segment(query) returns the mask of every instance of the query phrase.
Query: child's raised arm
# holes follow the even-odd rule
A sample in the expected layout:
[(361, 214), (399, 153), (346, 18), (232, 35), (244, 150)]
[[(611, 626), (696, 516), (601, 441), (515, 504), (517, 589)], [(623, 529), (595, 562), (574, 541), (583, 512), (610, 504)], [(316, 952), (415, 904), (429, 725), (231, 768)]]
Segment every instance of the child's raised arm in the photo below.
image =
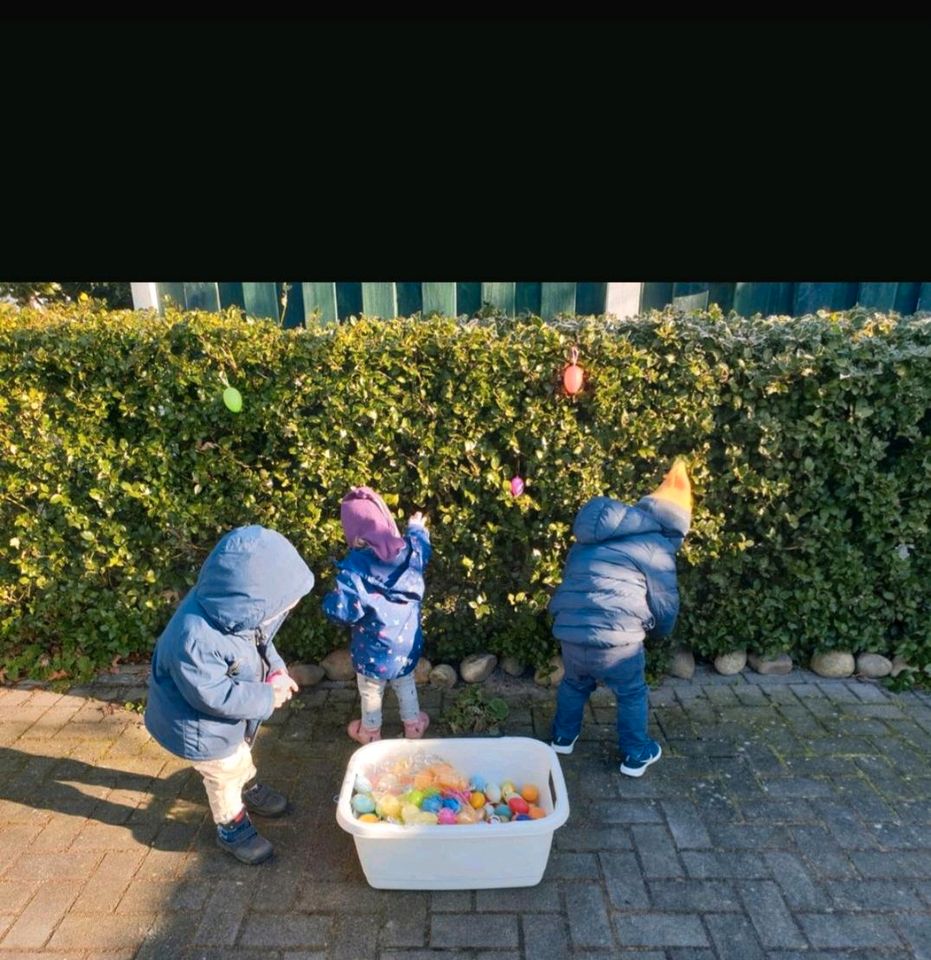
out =
[(426, 527), (426, 522), (422, 513), (418, 511), (409, 518), (408, 525), (408, 534), (417, 541), (421, 553), (423, 565), (426, 566), (432, 554), (432, 549), (429, 532)]
[(201, 649), (192, 639), (179, 645), (177, 658), (169, 660), (171, 674), (182, 696), (197, 710), (216, 717), (239, 720), (264, 720), (271, 716), (275, 707), (275, 694), (271, 685), (266, 683), (241, 681), (228, 674), (229, 664), (216, 649)]

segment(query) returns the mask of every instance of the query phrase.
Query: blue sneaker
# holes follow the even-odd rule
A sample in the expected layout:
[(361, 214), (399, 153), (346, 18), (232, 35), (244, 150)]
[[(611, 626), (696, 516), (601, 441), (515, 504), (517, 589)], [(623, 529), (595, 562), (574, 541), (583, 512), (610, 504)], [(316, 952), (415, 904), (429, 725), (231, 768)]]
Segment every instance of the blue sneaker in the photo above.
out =
[(578, 739), (578, 735), (572, 738), (564, 737), (554, 737), (551, 742), (551, 747), (557, 754), (568, 755), (572, 754), (575, 744)]
[(269, 841), (257, 833), (244, 807), (238, 817), (226, 824), (217, 825), (216, 841), (219, 846), (233, 855), (237, 860), (250, 865), (262, 863), (272, 856), (273, 848)]
[(628, 754), (620, 765), (620, 773), (636, 778), (642, 776), (648, 766), (660, 759), (662, 752), (661, 745), (652, 740), (651, 746), (645, 748), (641, 755), (636, 756)]

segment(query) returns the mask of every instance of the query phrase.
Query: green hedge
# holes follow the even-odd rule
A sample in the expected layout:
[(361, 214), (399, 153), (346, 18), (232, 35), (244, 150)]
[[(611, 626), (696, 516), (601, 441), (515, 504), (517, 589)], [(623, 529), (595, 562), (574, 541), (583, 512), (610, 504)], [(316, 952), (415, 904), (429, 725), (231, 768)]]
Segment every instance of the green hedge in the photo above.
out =
[[(429, 656), (447, 660), (483, 648), (539, 664), (554, 651), (545, 607), (564, 560), (575, 510), (591, 495), (608, 493), (630, 501), (653, 488), (676, 453), (688, 458), (696, 496), (695, 522), (681, 559), (682, 615), (674, 638), (707, 655), (746, 645), (763, 653), (835, 647), (903, 654), (917, 666), (931, 661), (929, 504), (931, 500), (931, 321), (855, 312), (788, 320), (657, 313), (610, 327), (592, 318), (547, 325), (539, 321), (362, 320), (319, 330), (285, 330), (235, 314), (103, 312), (93, 303), (38, 313), (0, 306), (0, 661), (8, 676), (76, 676), (120, 658), (146, 653), (216, 539), (231, 526), (258, 521), (293, 539), (319, 583), (282, 630), (281, 647), (290, 657), (317, 658), (346, 639), (319, 611), (342, 547), (338, 502), (350, 485), (365, 482), (391, 496), (400, 513), (428, 510), (435, 548), (424, 613)], [(559, 392), (559, 370), (576, 340), (589, 381), (575, 400)], [(244, 410), (232, 415), (221, 402), (226, 382), (242, 391)], [(518, 470), (528, 483), (523, 498), (511, 498), (507, 481)]]

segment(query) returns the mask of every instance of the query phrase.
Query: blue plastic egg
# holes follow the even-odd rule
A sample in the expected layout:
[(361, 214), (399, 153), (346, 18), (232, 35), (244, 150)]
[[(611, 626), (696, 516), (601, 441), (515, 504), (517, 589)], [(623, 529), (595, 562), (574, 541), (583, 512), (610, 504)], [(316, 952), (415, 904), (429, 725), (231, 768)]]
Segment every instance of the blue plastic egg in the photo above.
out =
[(517, 821), (529, 820), (532, 818), (527, 814), (518, 814), (514, 819)]
[(484, 792), (487, 782), (485, 778), (479, 775), (476, 775), (471, 778), (469, 785), (471, 791), (475, 791)]
[(460, 800), (454, 797), (447, 797), (442, 799), (442, 806), (450, 809), (454, 812), (458, 812), (461, 808), (461, 804)]
[(360, 814), (369, 813), (373, 812), (375, 808), (375, 803), (371, 795), (362, 793), (355, 795), (352, 799), (352, 806), (355, 811)]
[(503, 820), (510, 820), (511, 816), (511, 810), (507, 804), (499, 804), (494, 808), (495, 815), (499, 817)]
[(438, 795), (424, 797), (421, 806), (422, 811), (436, 813), (441, 809), (442, 801)]

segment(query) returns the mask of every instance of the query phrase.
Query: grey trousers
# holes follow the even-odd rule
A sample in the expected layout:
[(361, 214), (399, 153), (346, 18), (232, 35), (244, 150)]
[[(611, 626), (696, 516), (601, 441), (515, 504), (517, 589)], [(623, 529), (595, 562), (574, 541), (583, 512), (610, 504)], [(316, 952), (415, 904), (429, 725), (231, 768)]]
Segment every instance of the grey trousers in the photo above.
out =
[(379, 729), (382, 724), (382, 704), (385, 690), (388, 685), (393, 689), (398, 699), (402, 723), (418, 719), (420, 711), (418, 698), (413, 671), (405, 676), (391, 681), (380, 680), (357, 673), (357, 682), (362, 704), (362, 727), (371, 730)]

